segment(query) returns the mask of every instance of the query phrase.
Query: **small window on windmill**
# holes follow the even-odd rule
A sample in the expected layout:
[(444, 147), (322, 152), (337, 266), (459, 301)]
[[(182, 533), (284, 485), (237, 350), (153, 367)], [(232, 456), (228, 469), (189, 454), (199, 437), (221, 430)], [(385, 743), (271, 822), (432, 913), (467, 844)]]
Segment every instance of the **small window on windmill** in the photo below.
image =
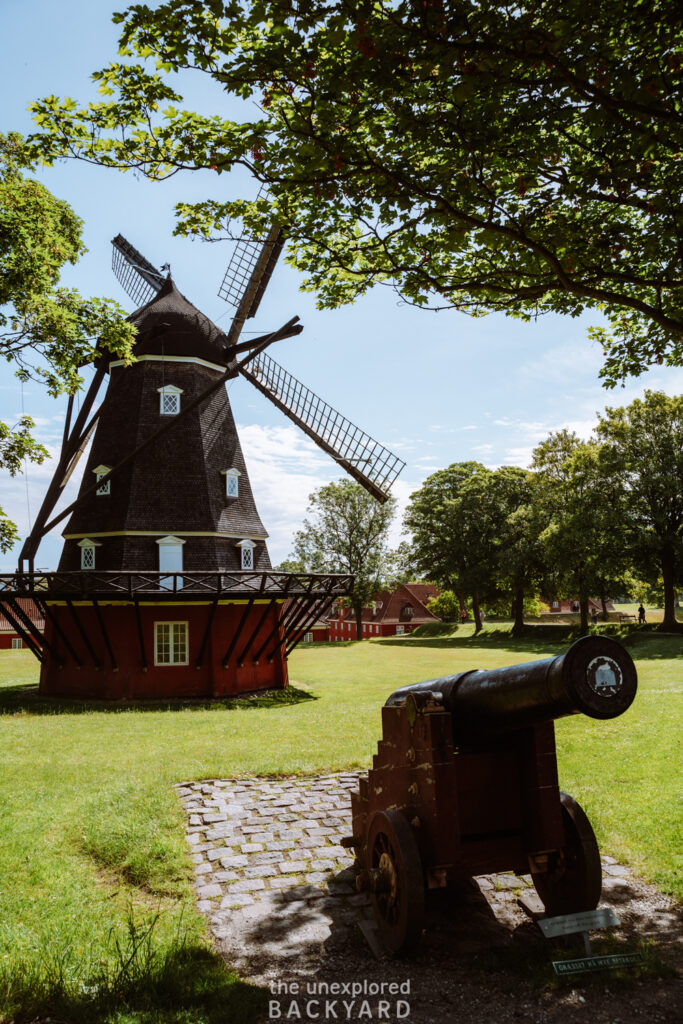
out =
[(189, 664), (188, 647), (188, 622), (155, 622), (155, 647), (154, 654), (155, 666), (185, 665)]
[[(96, 476), (96, 480), (98, 481), (110, 471), (111, 467), (103, 465), (100, 465), (93, 470)], [(95, 493), (99, 496), (104, 495), (109, 495), (111, 491), (110, 485), (112, 481), (108, 480), (98, 488)]]
[(241, 570), (253, 570), (254, 566), (254, 553), (255, 543), (248, 539), (244, 539), (237, 544), (237, 546), (241, 552)]
[(81, 570), (91, 570), (95, 569), (95, 548), (102, 545), (87, 538), (86, 538), (78, 542), (78, 545), (81, 549)]
[(183, 390), (173, 385), (166, 385), (157, 389), (160, 396), (160, 415), (177, 415), (180, 411), (180, 396), (183, 392)]
[(239, 477), (241, 476), (241, 472), (234, 467), (227, 470), (222, 470), (221, 472), (225, 477), (226, 497), (236, 499), (239, 495)]

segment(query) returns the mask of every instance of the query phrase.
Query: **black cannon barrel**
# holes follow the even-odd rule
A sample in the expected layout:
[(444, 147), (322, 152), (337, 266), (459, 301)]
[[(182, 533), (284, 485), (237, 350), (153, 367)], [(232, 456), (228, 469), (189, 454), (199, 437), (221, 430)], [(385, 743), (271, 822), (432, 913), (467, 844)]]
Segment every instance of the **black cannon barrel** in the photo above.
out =
[(579, 713), (598, 719), (611, 719), (621, 714), (632, 704), (637, 688), (637, 673), (631, 656), (621, 644), (607, 637), (590, 636), (576, 640), (564, 654), (557, 657), (489, 670), (474, 670), (406, 686), (395, 691), (386, 702), (386, 707), (402, 703), (410, 693), (429, 692), (442, 695), (443, 705), (452, 715), (455, 740), (459, 741), (478, 735), (511, 730)]

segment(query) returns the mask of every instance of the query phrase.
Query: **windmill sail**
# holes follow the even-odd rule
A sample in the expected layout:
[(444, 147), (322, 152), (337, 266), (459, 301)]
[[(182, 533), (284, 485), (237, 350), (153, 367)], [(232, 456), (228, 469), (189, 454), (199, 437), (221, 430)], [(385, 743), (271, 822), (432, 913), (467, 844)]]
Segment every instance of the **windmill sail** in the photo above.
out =
[(404, 462), (324, 401), (265, 353), (261, 353), (240, 372), (325, 451), (329, 454), (359, 483), (381, 502), (387, 501), (389, 489), (404, 467)]
[(112, 268), (117, 279), (125, 291), (135, 304), (136, 309), (148, 303), (158, 293), (166, 278), (136, 249), (119, 233), (112, 241)]
[(255, 315), (257, 311), (284, 244), (284, 235), (281, 227), (275, 223), (271, 228), (265, 240), (254, 240), (243, 238), (239, 240), (227, 269), (218, 294), (237, 308), (228, 336), (228, 345), (236, 344), (245, 321)]

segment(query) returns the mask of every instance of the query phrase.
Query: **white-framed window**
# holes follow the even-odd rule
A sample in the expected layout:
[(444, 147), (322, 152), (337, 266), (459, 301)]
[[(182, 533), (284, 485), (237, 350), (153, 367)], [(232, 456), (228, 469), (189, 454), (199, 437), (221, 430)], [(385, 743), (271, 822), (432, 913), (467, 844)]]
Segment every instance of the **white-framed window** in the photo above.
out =
[(221, 471), (225, 478), (226, 497), (231, 498), (237, 498), (239, 495), (239, 477), (241, 476), (241, 472), (234, 467), (230, 469)]
[(180, 411), (180, 396), (183, 392), (183, 390), (173, 385), (166, 385), (157, 389), (160, 396), (160, 415), (177, 415)]
[(11, 649), (15, 650), (16, 649), (23, 649), (23, 642), (21, 638), (17, 637), (13, 637), (11, 640)]
[(305, 633), (303, 639), (303, 643), (312, 643), (313, 641), (313, 633), (309, 631)]
[(552, 607), (555, 608), (559, 608), (559, 602), (555, 600), (555, 601), (552, 602)]
[[(157, 540), (159, 555), (159, 572), (183, 573), (183, 546), (186, 541), (178, 537), (170, 535)], [(173, 588), (174, 576), (162, 577), (160, 582), (162, 587)], [(182, 585), (181, 579), (177, 584)]]
[(91, 570), (95, 569), (95, 550), (97, 546), (102, 546), (97, 542), (91, 540), (86, 538), (78, 542), (78, 545), (81, 549), (81, 570)]
[(407, 618), (412, 618), (414, 614), (414, 608), (411, 604), (407, 604), (402, 607), (401, 615)]
[(399, 623), (396, 627), (396, 635), (404, 635), (405, 631), (405, 629), (404, 625), (400, 624)]
[(188, 622), (184, 621), (154, 622), (154, 663), (158, 666), (174, 666), (187, 665), (189, 661)]
[(243, 539), (236, 545), (241, 551), (241, 569), (246, 571), (253, 570), (255, 561), (254, 553), (255, 543), (249, 539)]
[[(111, 467), (103, 465), (100, 465), (93, 470), (96, 476), (96, 480), (98, 481), (110, 471)], [(109, 479), (95, 491), (96, 495), (110, 495), (110, 487), (111, 481)]]

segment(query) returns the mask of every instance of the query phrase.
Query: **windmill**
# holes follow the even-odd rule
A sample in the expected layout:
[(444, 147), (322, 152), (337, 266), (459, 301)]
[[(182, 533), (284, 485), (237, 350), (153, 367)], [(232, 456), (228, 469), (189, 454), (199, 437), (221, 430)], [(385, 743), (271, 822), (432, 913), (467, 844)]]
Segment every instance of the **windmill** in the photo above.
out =
[[(0, 609), (15, 622), (26, 644), (42, 662), (41, 691), (47, 693), (115, 698), (217, 695), (287, 684), (286, 659), (314, 620), (351, 587), (351, 578), (333, 574), (289, 574), (272, 571), (266, 544), (267, 535), (256, 507), (224, 383), (241, 374), (380, 502), (405, 463), (328, 404), (265, 353), (273, 343), (301, 332), (297, 316), (269, 333), (240, 342), (245, 322), (256, 314), (284, 243), (283, 229), (275, 225), (264, 240), (239, 240), (218, 293), (237, 309), (225, 334), (179, 292), (170, 274), (159, 270), (119, 234), (113, 241), (113, 273), (137, 307), (130, 318), (137, 328), (134, 363), (128, 366), (101, 350), (94, 362), (95, 373), (77, 416), (69, 399), (62, 447), (55, 474), (21, 553), (18, 574), (0, 578)], [(57, 573), (35, 573), (34, 559), (41, 537), (67, 517), (64, 548)], [(90, 440), (92, 444), (77, 499), (57, 515), (52, 513)], [(19, 597), (33, 599), (46, 620), (41, 633), (23, 610)], [(97, 395), (108, 376), (106, 394), (96, 409)]]

